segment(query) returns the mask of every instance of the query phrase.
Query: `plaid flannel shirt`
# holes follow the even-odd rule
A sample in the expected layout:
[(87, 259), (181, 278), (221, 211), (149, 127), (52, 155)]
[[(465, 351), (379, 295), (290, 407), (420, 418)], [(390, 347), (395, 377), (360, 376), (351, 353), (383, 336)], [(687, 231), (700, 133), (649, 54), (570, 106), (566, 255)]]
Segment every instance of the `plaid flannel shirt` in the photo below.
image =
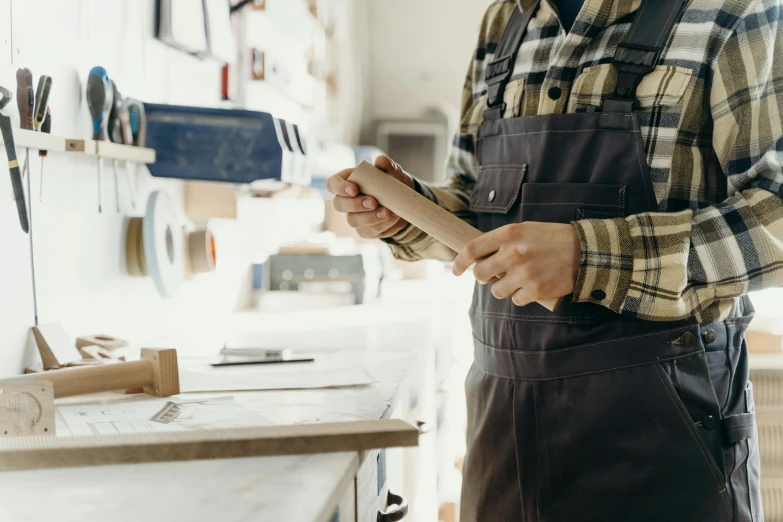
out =
[[(739, 298), (750, 291), (783, 284), (783, 25), (783, 0), (691, 0), (674, 30), (655, 71), (644, 79), (638, 90), (640, 121), (659, 211), (612, 219), (590, 219), (574, 222), (581, 244), (581, 262), (573, 298), (577, 302), (597, 302), (590, 296), (594, 289), (604, 290), (608, 297), (599, 303), (614, 311), (660, 322), (695, 316), (700, 323), (735, 317), (743, 311)], [(512, 79), (505, 92), (508, 117), (597, 110), (604, 95), (613, 93), (616, 75), (610, 59), (626, 33), (641, 0), (587, 0), (571, 32), (564, 31), (549, 0), (542, 0), (519, 52)], [(476, 221), (468, 202), (478, 172), (473, 142), (486, 105), (485, 72), (513, 9), (529, 9), (534, 0), (502, 0), (491, 4), (482, 22), (477, 49), (471, 62), (463, 96), (459, 134), (455, 137), (447, 168), (447, 183), (437, 186), (418, 183), (422, 194), (469, 222)], [(428, 259), (452, 260), (456, 253), (410, 225), (389, 240), (396, 257), (407, 260)], [(563, 93), (556, 101), (546, 95), (554, 85)]]

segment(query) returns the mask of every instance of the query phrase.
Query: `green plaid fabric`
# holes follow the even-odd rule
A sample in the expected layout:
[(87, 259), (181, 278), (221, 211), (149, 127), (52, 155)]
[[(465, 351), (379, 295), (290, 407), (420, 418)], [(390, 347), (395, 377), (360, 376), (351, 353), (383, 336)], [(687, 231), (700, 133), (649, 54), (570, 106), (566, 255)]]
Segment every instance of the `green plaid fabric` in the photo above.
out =
[[(694, 317), (701, 322), (729, 319), (741, 313), (740, 297), (750, 291), (783, 285), (783, 0), (691, 0), (669, 39), (656, 70), (643, 81), (638, 90), (642, 131), (659, 211), (610, 220), (591, 219), (574, 222), (581, 241), (581, 264), (573, 300), (590, 302), (592, 290), (603, 289), (609, 297), (599, 303), (617, 312), (659, 322)], [(505, 92), (506, 117), (595, 111), (604, 96), (614, 90), (616, 74), (610, 63), (617, 46), (629, 28), (641, 0), (587, 0), (570, 34), (564, 31), (549, 0), (543, 0), (519, 51), (512, 80)], [(448, 162), (448, 182), (438, 187), (421, 183), (422, 194), (469, 222), (476, 220), (467, 203), (478, 174), (473, 140), (487, 102), (484, 73), (514, 8), (529, 9), (533, 0), (502, 0), (491, 4), (484, 18), (464, 89), (460, 129)], [(455, 253), (410, 225), (389, 241), (397, 258), (453, 260)], [(546, 95), (553, 86), (564, 93), (555, 101)]]

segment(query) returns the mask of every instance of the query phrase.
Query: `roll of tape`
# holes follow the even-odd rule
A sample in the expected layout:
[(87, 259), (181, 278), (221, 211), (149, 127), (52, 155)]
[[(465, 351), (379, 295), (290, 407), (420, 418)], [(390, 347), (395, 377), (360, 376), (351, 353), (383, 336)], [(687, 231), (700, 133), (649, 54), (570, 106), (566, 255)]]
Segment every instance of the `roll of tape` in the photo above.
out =
[(148, 271), (152, 278), (160, 294), (164, 297), (172, 297), (177, 294), (184, 278), (184, 241), (182, 232), (173, 203), (166, 193), (161, 191), (154, 191), (148, 199), (146, 214), (143, 221), (143, 235), (144, 255)]
[(129, 274), (133, 276), (144, 276), (148, 275), (143, 240), (143, 218), (131, 218), (128, 223), (125, 252), (126, 256), (126, 262)]
[(188, 237), (188, 253), (191, 269), (193, 273), (204, 273), (214, 271), (216, 266), (216, 250), (214, 237), (209, 229), (205, 229), (190, 233)]

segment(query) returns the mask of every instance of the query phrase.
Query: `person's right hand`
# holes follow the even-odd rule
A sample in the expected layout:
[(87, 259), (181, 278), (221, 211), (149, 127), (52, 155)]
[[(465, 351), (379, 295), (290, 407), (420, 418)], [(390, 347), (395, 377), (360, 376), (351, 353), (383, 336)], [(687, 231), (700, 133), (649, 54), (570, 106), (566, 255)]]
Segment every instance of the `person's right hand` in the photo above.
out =
[[(334, 209), (347, 214), (347, 222), (357, 233), (361, 237), (371, 239), (392, 237), (409, 223), (393, 213), (388, 209), (380, 206), (375, 198), (368, 196), (360, 195), (358, 185), (346, 180), (356, 169), (346, 169), (334, 175), (327, 180), (327, 190), (334, 195)], [(415, 188), (413, 178), (387, 156), (379, 156), (374, 163), (376, 167), (404, 183), (411, 188)]]

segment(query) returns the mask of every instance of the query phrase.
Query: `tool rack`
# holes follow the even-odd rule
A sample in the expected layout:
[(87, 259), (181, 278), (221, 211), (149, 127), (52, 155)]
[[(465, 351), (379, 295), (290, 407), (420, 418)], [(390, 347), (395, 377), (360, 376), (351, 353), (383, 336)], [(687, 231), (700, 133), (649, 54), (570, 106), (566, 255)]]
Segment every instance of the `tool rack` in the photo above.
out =
[[(97, 141), (90, 139), (70, 139), (50, 134), (16, 128), (14, 132), (14, 138), (15, 144), (18, 149), (28, 148), (38, 150), (46, 150), (52, 152), (60, 152), (79, 153), (89, 156), (96, 156), (116, 160), (125, 160), (138, 163), (149, 164), (156, 163), (156, 151), (153, 149), (109, 142)], [(0, 144), (3, 139), (0, 135)]]

